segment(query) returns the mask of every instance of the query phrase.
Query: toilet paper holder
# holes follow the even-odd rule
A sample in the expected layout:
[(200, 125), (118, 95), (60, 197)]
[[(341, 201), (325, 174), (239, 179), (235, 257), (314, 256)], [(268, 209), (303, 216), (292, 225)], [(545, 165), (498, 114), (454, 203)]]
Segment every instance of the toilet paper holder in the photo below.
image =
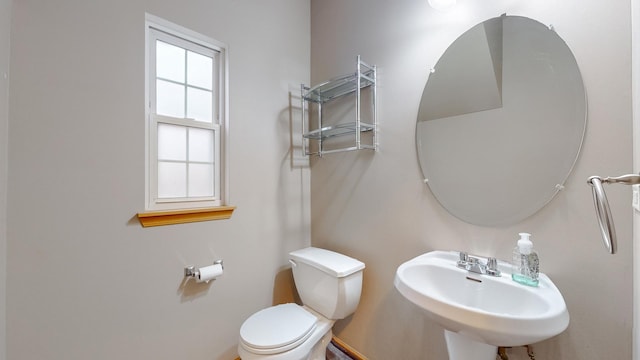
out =
[[(199, 268), (194, 267), (196, 266), (191, 265), (184, 268), (184, 276), (187, 277), (192, 277), (197, 279), (199, 276)], [(213, 262), (213, 265), (220, 265), (224, 270), (223, 260), (221, 259)]]

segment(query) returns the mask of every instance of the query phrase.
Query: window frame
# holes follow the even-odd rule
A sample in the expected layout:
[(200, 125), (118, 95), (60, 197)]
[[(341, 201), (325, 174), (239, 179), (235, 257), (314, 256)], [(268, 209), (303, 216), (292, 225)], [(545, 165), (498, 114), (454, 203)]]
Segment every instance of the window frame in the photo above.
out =
[[(225, 207), (229, 202), (228, 140), (229, 136), (228, 115), (228, 54), (226, 44), (150, 14), (145, 14), (145, 160), (145, 211), (153, 211), (198, 209), (206, 208)], [(157, 39), (167, 42), (165, 36), (171, 37), (170, 43), (192, 51), (191, 46), (205, 48), (216, 53), (214, 60), (217, 64), (214, 68), (213, 84), (214, 92), (214, 111), (211, 123), (170, 117), (155, 114), (152, 110), (155, 109), (155, 52), (155, 43)], [(157, 171), (157, 129), (158, 123), (164, 123), (213, 130), (215, 146), (219, 150), (214, 152), (214, 198), (199, 198), (157, 199), (157, 186), (158, 182)]]

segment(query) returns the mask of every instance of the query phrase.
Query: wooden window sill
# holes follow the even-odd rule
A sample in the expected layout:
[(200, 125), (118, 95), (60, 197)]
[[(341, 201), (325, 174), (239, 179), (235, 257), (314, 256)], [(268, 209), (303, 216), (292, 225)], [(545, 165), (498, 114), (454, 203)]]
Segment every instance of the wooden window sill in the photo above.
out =
[(137, 216), (142, 226), (147, 227), (168, 225), (195, 222), (217, 220), (229, 219), (236, 207), (232, 206), (220, 206), (217, 207), (193, 209), (146, 212), (138, 213)]

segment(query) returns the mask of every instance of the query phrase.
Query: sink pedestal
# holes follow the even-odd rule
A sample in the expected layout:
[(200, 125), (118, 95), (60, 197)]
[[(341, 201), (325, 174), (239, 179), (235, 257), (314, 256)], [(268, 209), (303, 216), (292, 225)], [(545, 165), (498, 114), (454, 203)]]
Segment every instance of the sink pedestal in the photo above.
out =
[(497, 353), (497, 347), (473, 340), (470, 338), (465, 336), (445, 329), (445, 337), (449, 356), (449, 360), (466, 360), (470, 359), (479, 360), (495, 360)]

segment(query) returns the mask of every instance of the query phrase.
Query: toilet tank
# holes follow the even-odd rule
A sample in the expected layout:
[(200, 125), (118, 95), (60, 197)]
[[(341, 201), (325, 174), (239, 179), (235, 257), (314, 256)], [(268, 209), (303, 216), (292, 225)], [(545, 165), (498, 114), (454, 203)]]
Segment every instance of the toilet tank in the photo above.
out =
[(311, 247), (290, 252), (290, 259), (294, 279), (299, 296), (304, 304), (329, 319), (335, 320), (344, 318), (354, 313), (359, 303), (362, 286), (362, 271), (365, 267), (364, 263), (348, 256), (324, 249)]

